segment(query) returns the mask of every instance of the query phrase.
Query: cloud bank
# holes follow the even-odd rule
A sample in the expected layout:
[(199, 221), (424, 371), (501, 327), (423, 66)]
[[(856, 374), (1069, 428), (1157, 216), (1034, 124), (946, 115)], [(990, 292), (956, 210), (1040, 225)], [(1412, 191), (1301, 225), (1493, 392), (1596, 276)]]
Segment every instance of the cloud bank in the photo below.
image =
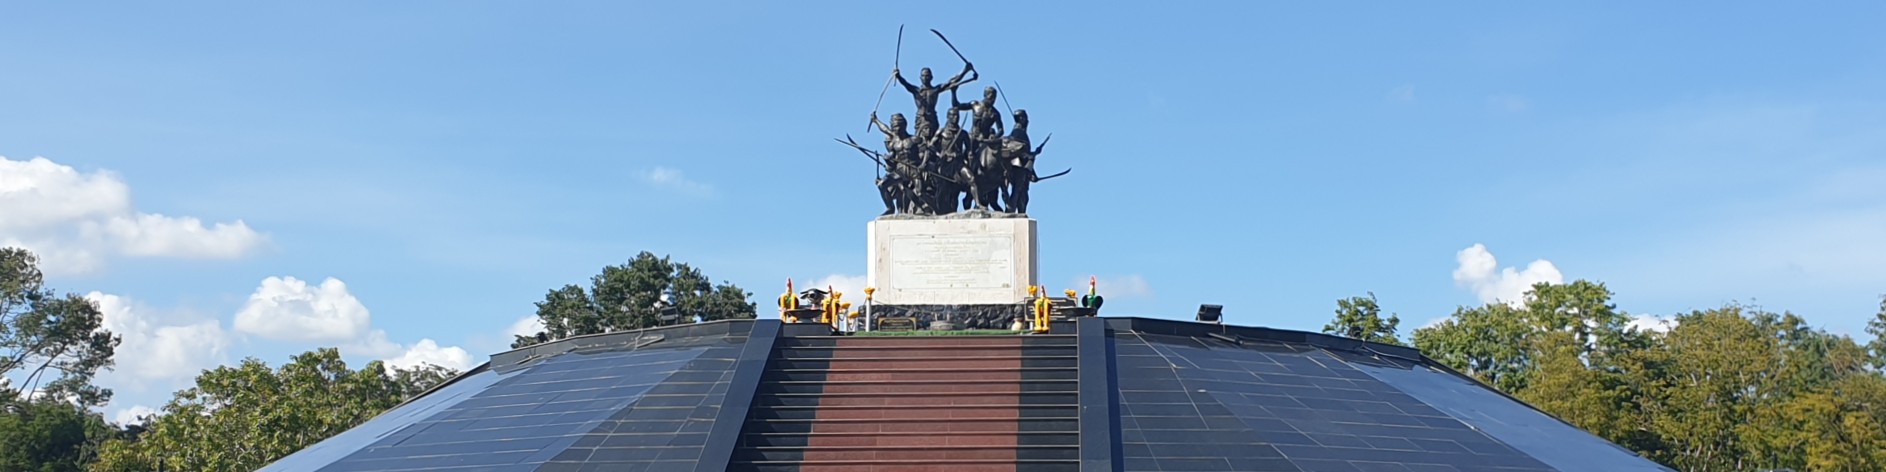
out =
[(1476, 244), (1457, 253), (1457, 267), (1452, 274), (1456, 285), (1470, 289), (1482, 303), (1505, 303), (1516, 307), (1524, 302), (1524, 296), (1531, 286), (1540, 282), (1557, 284), (1564, 283), (1563, 275), (1550, 261), (1542, 259), (1531, 262), (1523, 270), (1511, 267), (1499, 268), (1495, 256), (1482, 244)]
[(267, 238), (241, 221), (206, 224), (198, 218), (139, 212), (131, 203), (129, 186), (114, 174), (104, 170), (85, 173), (41, 157), (17, 162), (0, 155), (0, 216), (0, 246), (16, 246), (32, 250), (40, 256), (42, 270), (50, 274), (81, 274), (102, 270), (110, 256), (187, 258), (192, 259), (232, 259), (251, 254), (265, 245)]
[(370, 321), (369, 311), (348, 290), (344, 282), (329, 277), (316, 287), (293, 277), (269, 277), (264, 279), (235, 317), (234, 327), (239, 331), (273, 340), (302, 341), (336, 341), (356, 339), (366, 332)]
[(700, 197), (711, 196), (714, 189), (709, 185), (687, 178), (682, 171), (671, 168), (658, 166), (645, 172), (641, 176), (643, 181), (653, 186), (672, 190), (687, 195)]

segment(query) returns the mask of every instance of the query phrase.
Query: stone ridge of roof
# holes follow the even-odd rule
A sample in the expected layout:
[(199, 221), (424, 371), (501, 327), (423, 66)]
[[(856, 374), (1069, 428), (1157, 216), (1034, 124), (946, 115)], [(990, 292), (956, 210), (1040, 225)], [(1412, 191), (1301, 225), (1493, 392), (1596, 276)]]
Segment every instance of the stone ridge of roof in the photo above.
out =
[(1103, 317), (1107, 320), (1109, 329), (1116, 331), (1127, 331), (1146, 334), (1155, 334), (1202, 338), (1215, 338), (1221, 341), (1236, 343), (1255, 341), (1285, 344), (1296, 344), (1331, 350), (1343, 351), (1367, 355), (1392, 357), (1419, 364), (1438, 365), (1424, 356), (1416, 348), (1371, 342), (1328, 334), (1293, 330), (1176, 320), (1135, 317)]
[(491, 355), (488, 365), (503, 372), (531, 361), (577, 350), (612, 350), (671, 345), (677, 342), (709, 337), (744, 336), (751, 331), (753, 324), (762, 320), (750, 319), (735, 319), (646, 328), (576, 336), (524, 347)]
[[(1295, 344), (1368, 355), (1393, 357), (1416, 363), (1434, 366), (1439, 364), (1423, 356), (1416, 348), (1370, 342), (1322, 333), (1251, 326), (1244, 326), (1130, 316), (1118, 317), (1103, 317), (1111, 330), (1217, 339), (1230, 342), (1258, 341), (1287, 344)], [(662, 345), (694, 338), (742, 335), (750, 332), (752, 323), (774, 320), (741, 319), (723, 320), (576, 336), (491, 354), (489, 368), (504, 370), (538, 359), (577, 350), (632, 349), (645, 345)]]

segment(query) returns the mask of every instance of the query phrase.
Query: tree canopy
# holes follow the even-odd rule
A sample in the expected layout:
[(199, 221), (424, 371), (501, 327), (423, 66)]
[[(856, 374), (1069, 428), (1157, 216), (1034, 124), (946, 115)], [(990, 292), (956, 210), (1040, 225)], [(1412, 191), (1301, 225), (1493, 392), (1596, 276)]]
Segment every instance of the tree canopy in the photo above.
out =
[(662, 307), (671, 307), (676, 318), (672, 323), (744, 318), (754, 318), (756, 305), (748, 301), (751, 294), (729, 283), (714, 285), (699, 269), (645, 251), (623, 264), (604, 267), (600, 273), (592, 278), (588, 290), (573, 284), (550, 290), (536, 306), (536, 314), (546, 328), (535, 336), (516, 336), (513, 348), (574, 336), (644, 328), (662, 324)]
[(317, 442), (351, 428), (456, 374), (435, 365), (411, 370), (389, 369), (377, 360), (358, 370), (350, 370), (336, 349), (326, 348), (295, 355), (292, 361), (274, 369), (253, 357), (234, 367), (218, 367), (198, 375), (194, 387), (180, 392), (144, 427), (147, 431), (134, 440), (117, 440), (105, 443), (91, 471), (110, 471), (179, 470), (253, 470)]
[(1374, 294), (1370, 292), (1367, 297), (1352, 297), (1338, 300), (1334, 319), (1322, 328), (1322, 332), (1366, 341), (1396, 345), (1402, 345), (1396, 334), (1400, 322), (1399, 317), (1391, 313), (1387, 319), (1380, 317), (1380, 309)]
[(1536, 284), (1520, 304), (1462, 307), (1443, 322), (1414, 331), (1414, 344), (1426, 355), (1570, 423), (1681, 471), (1789, 469), (1807, 471), (1886, 470), (1886, 378), (1881, 371), (1881, 346), (1886, 346), (1886, 300), (1867, 332), (1875, 337), (1865, 346), (1847, 336), (1812, 328), (1800, 316), (1734, 304), (1676, 315), (1667, 332), (1633, 328), (1630, 315), (1617, 308), (1604, 284), (1580, 280), (1565, 284)]
[(73, 404), (50, 398), (40, 398), (35, 400), (11, 399), (0, 399), (0, 470), (11, 471), (52, 472), (80, 471), (83, 464), (91, 460), (99, 443), (113, 433), (100, 415)]
[(22, 248), (0, 248), (0, 378), (19, 374), (19, 381), (8, 386), (0, 384), (0, 396), (17, 396), (37, 390), (48, 396), (73, 399), (79, 404), (89, 406), (101, 405), (109, 400), (111, 391), (92, 385), (92, 379), (100, 369), (109, 368), (120, 338), (103, 328), (103, 314), (93, 302), (75, 294), (59, 294), (43, 285), (43, 278), (36, 255)]

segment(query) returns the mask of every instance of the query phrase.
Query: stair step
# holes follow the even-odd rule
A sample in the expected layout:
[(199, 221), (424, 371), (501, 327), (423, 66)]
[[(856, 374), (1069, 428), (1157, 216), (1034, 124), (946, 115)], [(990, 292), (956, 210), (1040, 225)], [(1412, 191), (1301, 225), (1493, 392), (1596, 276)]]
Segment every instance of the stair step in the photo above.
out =
[[(784, 369), (777, 369), (777, 371), (792, 372), (833, 372), (838, 373), (861, 372), (897, 372), (920, 373), (960, 373), (962, 369), (921, 367), (911, 368), (857, 367), (848, 367), (846, 368), (820, 369), (794, 368)], [(1073, 371), (1077, 369), (1064, 367), (994, 367), (982, 369), (982, 371), (1001, 372), (1051, 371)]]
[(747, 447), (808, 447), (816, 443), (820, 446), (913, 446), (936, 445), (969, 446), (1013, 446), (1017, 445), (1036, 446), (1078, 446), (1079, 433), (1051, 431), (957, 431), (953, 432), (917, 431), (902, 432), (785, 432), (745, 433), (740, 442)]
[(936, 470), (941, 467), (950, 470), (959, 470), (945, 465), (968, 464), (1063, 464), (1067, 463), (1078, 464), (1078, 459), (1052, 459), (1048, 460), (1036, 459), (984, 460), (968, 459), (943, 461), (929, 460), (820, 460), (790, 461), (742, 460), (731, 461), (735, 464), (768, 465), (862, 465), (866, 466), (887, 465), (898, 465), (924, 467), (919, 470)]
[(737, 464), (768, 465), (863, 465), (867, 466), (886, 465), (898, 465), (924, 467), (918, 470), (960, 470), (950, 466), (961, 464), (1078, 464), (1079, 459), (1019, 459), (997, 460), (964, 459), (956, 460), (910, 460), (892, 459), (890, 460), (809, 460), (797, 461), (737, 460), (731, 462)]
[(808, 420), (815, 419), (838, 420), (856, 419), (869, 420), (898, 420), (916, 422), (939, 421), (950, 421), (958, 419), (1005, 418), (1009, 419), (1072, 416), (1078, 413), (1078, 406), (1031, 407), (1019, 408), (1011, 406), (1003, 407), (927, 407), (919, 408), (885, 407), (844, 408), (767, 409), (751, 412), (751, 418), (757, 420)]
[(1078, 343), (1070, 342), (1030, 342), (1026, 343), (1013, 341), (1005, 342), (965, 342), (959, 341), (949, 342), (913, 343), (858, 342), (849, 341), (831, 342), (786, 342), (777, 347), (781, 349), (966, 349), (983, 350), (1037, 348), (1047, 348), (1047, 349), (1076, 347)]
[(812, 336), (784, 338), (773, 351), (743, 425), (729, 470), (756, 471), (854, 471), (863, 472), (970, 471), (1079, 471), (1078, 349), (1075, 335), (980, 335), (925, 337)]
[(1003, 446), (961, 445), (867, 445), (856, 446), (833, 445), (829, 446), (808, 446), (804, 447), (784, 446), (755, 446), (751, 449), (768, 450), (835, 450), (904, 451), (941, 450), (975, 450), (998, 449), (1062, 449), (1077, 448), (1077, 445), (1011, 445)]
[(761, 396), (792, 397), (805, 397), (809, 398), (828, 397), (930, 397), (941, 396), (971, 396), (994, 395), (1012, 396), (1017, 395), (1061, 395), (1068, 394), (1072, 392), (1040, 391), (955, 391), (951, 392), (923, 392), (919, 393), (905, 392), (858, 392), (836, 393), (832, 392), (818, 393), (760, 393)]
[(1078, 384), (1072, 380), (1038, 380), (978, 381), (963, 380), (922, 382), (916, 381), (847, 381), (829, 382), (807, 381), (777, 381), (764, 383), (758, 391), (762, 394), (784, 393), (801, 394), (863, 394), (884, 393), (935, 394), (965, 392), (986, 393), (1002, 391), (1010, 393), (1035, 392), (1076, 392)]
[(769, 368), (782, 369), (819, 369), (831, 367), (910, 368), (940, 368), (973, 369), (1028, 366), (1035, 367), (1076, 368), (1079, 359), (1074, 356), (990, 356), (968, 357), (935, 356), (881, 357), (867, 357), (841, 358), (810, 357), (782, 358), (769, 362)]
[(1017, 405), (1012, 403), (1004, 405), (941, 405), (914, 407), (910, 406), (836, 406), (768, 407), (749, 412), (751, 418), (761, 420), (790, 419), (880, 419), (918, 422), (927, 421), (948, 421), (961, 418), (1023, 418), (1076, 416), (1078, 412), (1078, 405)]
[(1019, 343), (1023, 340), (1065, 340), (1073, 343), (1077, 335), (1069, 334), (1035, 334), (1029, 335), (1009, 334), (1007, 335), (963, 335), (941, 336), (798, 336), (787, 338), (788, 341), (809, 342), (838, 342), (867, 344), (922, 344), (935, 342), (950, 343), (960, 342), (971, 343)]
[[(849, 436), (874, 438), (891, 437), (975, 436), (992, 434), (987, 432), (963, 431), (910, 431), (908, 432), (819, 432), (805, 433), (783, 432), (753, 432), (743, 433), (747, 436), (789, 436), (793, 437), (816, 436)], [(999, 433), (1004, 436), (1077, 436), (1078, 432), (1070, 431), (1016, 431)]]
[(744, 432), (751, 433), (819, 434), (828, 433), (957, 432), (1014, 433), (1018, 431), (1073, 431), (1079, 427), (1075, 417), (1025, 417), (1008, 416), (987, 418), (955, 418), (916, 422), (899, 418), (833, 419), (776, 419), (747, 421)]
[[(936, 360), (940, 358), (933, 356), (903, 355), (895, 356), (876, 355), (868, 356), (841, 357), (837, 358), (827, 357), (798, 357), (778, 358), (774, 360), (809, 360), (855, 362), (862, 361), (905, 361), (914, 359), (923, 360)], [(1056, 359), (1078, 359), (1077, 355), (1067, 354), (1065, 355), (995, 355), (973, 356), (951, 356), (941, 357), (942, 360), (984, 361), (1010, 361)]]
[(1045, 355), (1078, 355), (1079, 347), (1069, 346), (841, 346), (798, 346), (794, 347), (779, 347), (776, 359), (848, 359), (852, 357), (917, 357), (921, 359), (957, 359), (961, 357), (1016, 357), (1023, 359)]
[(787, 381), (821, 381), (832, 382), (855, 381), (946, 380), (1012, 380), (1026, 378), (1033, 380), (1062, 379), (1075, 379), (1078, 374), (1076, 370), (1068, 368), (1032, 368), (1010, 367), (984, 368), (884, 368), (842, 369), (777, 369), (764, 375), (766, 380)]
[(1064, 392), (889, 392), (837, 393), (818, 394), (814, 393), (762, 393), (756, 396), (755, 408), (787, 406), (815, 406), (819, 405), (848, 406), (881, 405), (903, 407), (918, 407), (934, 405), (972, 405), (1021, 402), (1032, 404), (1056, 405), (1075, 404), (1079, 401), (1077, 392), (1068, 391)]
[(919, 410), (966, 409), (993, 408), (1077, 408), (1078, 404), (1023, 404), (1008, 402), (1009, 403), (932, 405), (920, 406), (888, 405), (822, 405), (800, 406), (768, 406), (763, 408), (777, 410), (830, 410), (834, 411), (857, 410)]
[(729, 464), (737, 467), (728, 469), (755, 472), (935, 472), (941, 470), (952, 472), (1014, 472), (1018, 470), (1033, 472), (1077, 472), (1081, 469), (1079, 461), (1034, 461), (1030, 462), (1014, 461), (979, 463), (962, 463), (954, 462), (942, 466), (933, 461), (920, 461), (909, 463), (887, 464), (866, 462), (862, 463), (843, 463), (783, 461), (779, 462), (734, 462)]
[(937, 384), (950, 385), (973, 384), (1002, 384), (1025, 383), (1075, 383), (1075, 379), (1007, 379), (985, 380), (935, 380), (913, 379), (911, 380), (886, 380), (882, 381), (874, 380), (839, 381), (778, 381), (774, 383), (785, 384), (816, 384), (839, 385), (862, 384)]
[(1005, 445), (1001, 446), (904, 446), (890, 447), (874, 446), (852, 447), (749, 447), (737, 454), (736, 459), (764, 461), (771, 460), (834, 461), (857, 460), (926, 460), (938, 462), (972, 461), (977, 460), (1078, 460), (1078, 446), (1027, 446)]

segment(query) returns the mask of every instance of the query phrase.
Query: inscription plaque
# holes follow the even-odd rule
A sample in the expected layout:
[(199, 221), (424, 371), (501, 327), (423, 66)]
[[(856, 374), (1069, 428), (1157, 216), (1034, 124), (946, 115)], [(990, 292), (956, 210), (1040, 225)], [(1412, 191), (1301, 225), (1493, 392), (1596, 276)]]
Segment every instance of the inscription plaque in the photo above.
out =
[(927, 219), (879, 219), (868, 225), (871, 242), (868, 279), (876, 290), (876, 302), (886, 304), (935, 305), (1004, 305), (1026, 302), (1026, 286), (1034, 283), (1036, 278), (1035, 221), (1023, 218), (970, 219), (966, 218), (931, 218)]
[(961, 289), (1002, 289), (1014, 287), (1014, 242), (1011, 236), (942, 235), (938, 236), (914, 235), (892, 236), (891, 246), (891, 270), (900, 288), (940, 290)]
[(879, 331), (915, 331), (919, 322), (913, 317), (887, 317), (878, 320), (874, 330)]

